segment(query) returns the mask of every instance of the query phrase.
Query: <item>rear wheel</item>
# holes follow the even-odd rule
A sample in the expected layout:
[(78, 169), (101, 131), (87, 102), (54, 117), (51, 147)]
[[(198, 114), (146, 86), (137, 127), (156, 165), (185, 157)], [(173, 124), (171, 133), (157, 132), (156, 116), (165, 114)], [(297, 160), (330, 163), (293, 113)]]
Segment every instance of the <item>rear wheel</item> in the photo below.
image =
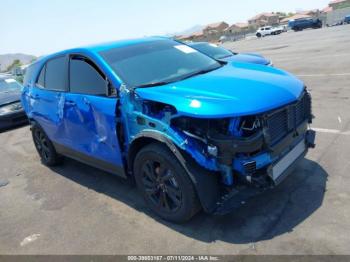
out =
[(153, 143), (140, 150), (135, 159), (134, 164), (134, 173), (136, 182), (139, 189), (149, 207), (159, 216), (166, 220), (179, 223), (189, 220), (195, 214), (199, 211), (200, 207), (198, 199), (193, 184), (185, 170), (174, 155), (165, 145)]
[(47, 136), (44, 131), (38, 124), (34, 123), (31, 128), (32, 132), (33, 141), (37, 151), (41, 159), (42, 163), (48, 166), (54, 166), (62, 163), (63, 157), (57, 153), (52, 143)]

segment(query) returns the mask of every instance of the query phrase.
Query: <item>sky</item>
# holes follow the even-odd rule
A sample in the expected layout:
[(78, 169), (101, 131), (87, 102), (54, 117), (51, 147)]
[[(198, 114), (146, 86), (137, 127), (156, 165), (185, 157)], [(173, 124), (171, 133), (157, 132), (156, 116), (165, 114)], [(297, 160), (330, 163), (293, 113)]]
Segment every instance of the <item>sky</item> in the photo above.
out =
[(330, 0), (246, 0), (242, 1), (234, 0), (113, 0), (23, 0), (19, 1), (7, 0), (0, 0), (0, 54), (13, 53), (24, 53), (38, 56), (78, 46), (122, 39), (156, 35), (170, 34), (182, 31), (196, 25), (203, 25), (224, 20), (229, 23), (244, 22), (258, 13), (275, 11), (292, 12), (326, 7)]

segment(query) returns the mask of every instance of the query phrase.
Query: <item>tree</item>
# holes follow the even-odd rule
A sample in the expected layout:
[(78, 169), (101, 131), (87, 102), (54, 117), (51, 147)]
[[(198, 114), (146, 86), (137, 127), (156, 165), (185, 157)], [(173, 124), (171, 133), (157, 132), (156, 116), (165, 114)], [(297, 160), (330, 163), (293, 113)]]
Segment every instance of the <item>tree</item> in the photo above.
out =
[(12, 63), (13, 64), (11, 64), (7, 67), (7, 71), (11, 71), (13, 68), (18, 67), (22, 65), (21, 61), (19, 59), (15, 59)]

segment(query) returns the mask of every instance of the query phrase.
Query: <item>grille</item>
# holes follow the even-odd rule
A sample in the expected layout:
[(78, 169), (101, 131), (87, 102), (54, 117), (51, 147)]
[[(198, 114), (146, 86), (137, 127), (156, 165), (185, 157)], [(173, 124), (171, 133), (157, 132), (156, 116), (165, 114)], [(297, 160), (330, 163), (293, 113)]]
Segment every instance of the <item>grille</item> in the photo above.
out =
[(245, 172), (245, 173), (249, 174), (253, 174), (256, 170), (256, 161), (249, 161), (251, 162), (247, 162), (243, 164)]
[(281, 109), (275, 111), (268, 115), (266, 122), (267, 132), (270, 138), (270, 142), (272, 145), (278, 142), (289, 133), (297, 128), (303, 122), (310, 117), (311, 113), (311, 100), (309, 95), (310, 94), (306, 93), (295, 103), (287, 106)]

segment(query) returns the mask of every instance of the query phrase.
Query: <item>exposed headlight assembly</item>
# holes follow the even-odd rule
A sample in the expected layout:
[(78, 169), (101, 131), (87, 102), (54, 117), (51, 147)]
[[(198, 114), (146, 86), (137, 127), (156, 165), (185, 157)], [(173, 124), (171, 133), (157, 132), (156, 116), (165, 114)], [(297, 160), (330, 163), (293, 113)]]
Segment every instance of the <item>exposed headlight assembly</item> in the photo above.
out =
[(0, 116), (6, 115), (14, 112), (22, 110), (22, 106), (20, 102), (17, 102), (13, 103), (6, 105), (0, 107)]

